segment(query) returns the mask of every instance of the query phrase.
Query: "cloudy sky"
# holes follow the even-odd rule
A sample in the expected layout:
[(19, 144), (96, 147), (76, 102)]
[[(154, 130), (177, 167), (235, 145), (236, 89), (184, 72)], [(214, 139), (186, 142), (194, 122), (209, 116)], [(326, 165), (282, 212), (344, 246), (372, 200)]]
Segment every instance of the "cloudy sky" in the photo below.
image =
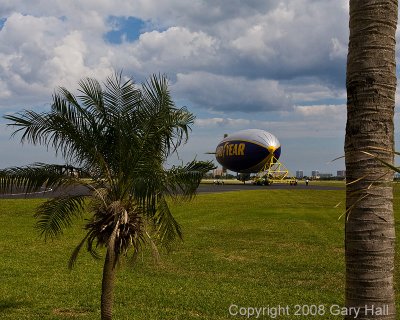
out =
[[(291, 171), (304, 170), (307, 175), (312, 170), (335, 173), (344, 167), (343, 160), (329, 162), (343, 155), (346, 95), (345, 90), (345, 69), (348, 35), (348, 0), (163, 0), (51, 0), (2, 0), (0, 6), (0, 114), (12, 113), (22, 109), (47, 110), (54, 88), (61, 85), (73, 90), (80, 78), (88, 76), (103, 79), (115, 70), (123, 69), (125, 75), (133, 77), (139, 83), (153, 73), (166, 73), (170, 80), (171, 90), (178, 106), (187, 106), (197, 117), (189, 143), (180, 151), (179, 158), (183, 161), (214, 158), (204, 152), (214, 151), (223, 134), (249, 128), (263, 129), (276, 135), (282, 144), (282, 160)], [(37, 161), (55, 161), (51, 152), (27, 145), (21, 146), (17, 137), (10, 140), (10, 129), (6, 128), (4, 120), (0, 120), (0, 167), (28, 164)], [(171, 159), (170, 163), (176, 163), (177, 159)]]

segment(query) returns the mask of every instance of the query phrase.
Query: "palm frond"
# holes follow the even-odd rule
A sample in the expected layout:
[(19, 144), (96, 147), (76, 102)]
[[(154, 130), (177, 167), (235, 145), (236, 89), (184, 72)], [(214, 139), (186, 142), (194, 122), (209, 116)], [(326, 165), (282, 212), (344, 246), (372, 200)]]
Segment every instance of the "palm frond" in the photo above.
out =
[(98, 235), (97, 230), (94, 230), (92, 229), (88, 231), (87, 246), (87, 250), (91, 255), (93, 258), (97, 260), (101, 258), (101, 255), (98, 253), (97, 248), (100, 244), (100, 246), (103, 245), (99, 243)]
[[(158, 240), (153, 238), (146, 230), (145, 232), (147, 236), (147, 239), (150, 244), (152, 255), (155, 263), (158, 264), (159, 264), (161, 260), (160, 257), (160, 253), (158, 249), (156, 241)], [(132, 256), (134, 258), (136, 254), (135, 251)], [(169, 248), (168, 245), (167, 248)]]
[(177, 240), (183, 240), (182, 231), (180, 226), (173, 216), (170, 210), (167, 202), (163, 196), (158, 199), (158, 206), (156, 212), (152, 218), (155, 228), (158, 239), (160, 244), (169, 250), (172, 246)]
[[(395, 172), (400, 172), (400, 167), (397, 167), (390, 163), (381, 159), (380, 157), (376, 155), (366, 151), (360, 151), (363, 153), (375, 159), (383, 164), (387, 167)], [(396, 151), (395, 153), (397, 154)]]
[(39, 206), (34, 217), (38, 219), (35, 226), (39, 231), (41, 236), (44, 236), (45, 239), (55, 237), (62, 233), (63, 229), (70, 226), (73, 218), (81, 217), (84, 209), (84, 204), (86, 196), (80, 195), (70, 196), (72, 195), (65, 195), (48, 200)]
[(129, 116), (132, 111), (134, 111), (140, 101), (141, 97), (141, 92), (135, 86), (133, 79), (130, 78), (124, 81), (122, 76), (122, 72), (116, 73), (112, 76), (107, 78), (105, 83), (104, 102), (107, 107), (107, 110), (112, 114), (116, 116), (120, 115), (125, 116)]
[(71, 269), (75, 266), (77, 258), (79, 254), (81, 249), (87, 240), (88, 236), (89, 238), (89, 233), (86, 234), (86, 235), (81, 241), (75, 248), (72, 253), (68, 262), (68, 268)]
[(167, 189), (166, 187), (165, 191), (171, 196), (181, 196), (185, 197), (190, 198), (194, 195), (201, 181), (201, 180), (208, 171), (215, 169), (215, 165), (210, 161), (195, 161), (195, 160), (182, 167), (173, 167), (167, 171), (166, 182)]
[(175, 152), (177, 147), (186, 139), (189, 130), (194, 121), (194, 116), (184, 108), (180, 109), (176, 108), (169, 91), (166, 77), (153, 75), (147, 82), (143, 84), (143, 101), (141, 109), (139, 111), (144, 119), (151, 120), (146, 123), (143, 132), (145, 136), (141, 138), (144, 142), (153, 140), (153, 144), (157, 146), (158, 150), (166, 157), (172, 152)]
[(37, 113), (33, 111), (26, 111), (12, 115), (8, 115), (4, 118), (13, 122), (7, 125), (17, 127), (17, 129), (13, 132), (13, 136), (21, 132), (21, 142), (27, 142), (36, 145), (42, 145), (48, 147), (52, 146), (57, 153), (61, 152), (62, 156), (66, 158), (72, 158), (76, 155), (79, 155), (79, 148), (76, 147), (82, 143), (79, 141), (87, 141), (80, 130), (81, 126), (76, 123), (78, 121), (82, 122), (80, 119), (65, 101), (59, 95), (54, 95), (53, 100), (54, 111), (47, 113)]
[(52, 189), (57, 188), (63, 185), (70, 185), (76, 182), (76, 179), (70, 175), (71, 171), (81, 172), (81, 169), (65, 165), (53, 165), (40, 163), (36, 163), (30, 166), (20, 167), (14, 167), (0, 170), (0, 193), (8, 193), (16, 190), (27, 193), (39, 191), (43, 188), (50, 188)]
[(14, 115), (5, 115), (4, 118), (13, 122), (7, 125), (17, 127), (17, 129), (12, 133), (12, 137), (16, 135), (17, 133), (22, 132), (21, 141), (22, 143), (27, 142), (31, 143), (35, 145), (40, 144), (47, 145), (49, 140), (48, 139), (48, 135), (51, 130), (51, 127), (49, 121), (49, 115), (46, 113), (38, 113), (33, 111), (27, 110), (22, 111), (24, 112), (19, 112)]
[(88, 112), (95, 115), (103, 120), (106, 113), (104, 106), (103, 91), (100, 84), (96, 79), (88, 78), (81, 79), (78, 84), (80, 88), (78, 90), (81, 94), (78, 98), (82, 101), (83, 105)]

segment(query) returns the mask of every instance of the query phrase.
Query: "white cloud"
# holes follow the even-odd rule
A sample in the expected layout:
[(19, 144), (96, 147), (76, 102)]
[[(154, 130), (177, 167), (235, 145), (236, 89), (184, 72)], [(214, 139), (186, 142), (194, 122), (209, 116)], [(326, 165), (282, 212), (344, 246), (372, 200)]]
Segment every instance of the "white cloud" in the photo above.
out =
[(294, 115), (287, 113), (288, 117), (283, 117), (278, 120), (246, 119), (240, 118), (226, 118), (222, 117), (206, 118), (202, 118), (196, 119), (195, 126), (209, 130), (215, 128), (222, 128), (231, 132), (251, 128), (257, 128), (272, 132), (279, 137), (294, 139), (295, 138), (306, 138), (318, 136), (328, 138), (335, 137), (339, 138), (344, 136), (344, 129), (346, 121), (346, 105), (318, 105), (314, 106), (294, 106)]
[[(251, 58), (256, 57), (256, 59), (267, 63), (271, 58), (275, 58), (279, 53), (279, 47), (273, 44), (283, 40), (288, 36), (285, 29), (277, 27), (278, 25), (283, 26), (293, 23), (293, 21), (295, 14), (288, 6), (281, 3), (276, 9), (264, 15), (260, 15), (256, 16), (256, 21), (252, 21), (250, 25), (248, 24), (240, 36), (232, 40), (231, 46), (238, 51), (240, 55), (250, 56)], [(275, 32), (270, 32), (272, 28)]]
[(185, 28), (181, 27), (172, 27), (162, 32), (157, 31), (147, 32), (141, 35), (138, 41), (128, 46), (130, 54), (136, 58), (140, 63), (143, 69), (148, 71), (148, 73), (163, 71), (164, 72), (171, 72), (174, 70), (182, 70), (204, 68), (208, 68), (209, 65), (214, 65), (219, 59), (217, 54), (219, 45), (217, 40), (203, 32), (192, 32)]
[(247, 126), (251, 124), (251, 120), (245, 119), (220, 118), (209, 118), (205, 119), (196, 119), (195, 121), (195, 125), (201, 127), (214, 127), (218, 126), (225, 127), (240, 127)]
[[(124, 0), (71, 0), (67, 1), (61, 0), (54, 0), (50, 1), (46, 0), (37, 0), (33, 1), (19, 0), (2, 0), (2, 4), (0, 10), (0, 16), (5, 17), (9, 16), (12, 12), (19, 12), (23, 14), (30, 14), (36, 16), (52, 16), (59, 17), (64, 16), (73, 19), (83, 18), (80, 22), (82, 24), (93, 22), (88, 20), (93, 17), (86, 14), (95, 13), (103, 16), (110, 15), (134, 15), (134, 1)], [(84, 19), (86, 15), (88, 22)]]
[(283, 85), (286, 92), (290, 92), (293, 100), (297, 104), (304, 104), (309, 103), (315, 101), (320, 101), (326, 99), (346, 99), (346, 93), (345, 89), (337, 88), (331, 85), (328, 85), (318, 80), (318, 78), (314, 77), (309, 78), (305, 77), (306, 78), (300, 78), (295, 81), (292, 81)]
[[(87, 76), (103, 79), (115, 69), (121, 69), (140, 80), (152, 73), (167, 73), (171, 80), (173, 96), (188, 105), (200, 117), (196, 120), (190, 154), (204, 147), (209, 152), (223, 133), (254, 127), (270, 131), (282, 139), (301, 139), (317, 135), (321, 137), (342, 137), (344, 130), (343, 108), (327, 104), (344, 98), (344, 72), (348, 35), (348, 0), (315, 0), (249, 1), (231, 0), (228, 6), (226, 0), (167, 0), (163, 1), (149, 0), (57, 0), (49, 1), (3, 0), (0, 9), (0, 17), (7, 19), (0, 29), (0, 109), (10, 112), (48, 103), (54, 88), (62, 84), (73, 90), (80, 78)], [(137, 40), (116, 45), (106, 41), (107, 32), (114, 29), (109, 16), (122, 17), (132, 16), (146, 21), (146, 31)], [(14, 151), (0, 165), (12, 164), (20, 149), (16, 140), (5, 146), (4, 140), (0, 146)], [(29, 149), (29, 155), (25, 151), (24, 159), (15, 163), (27, 163), (48, 157), (41, 150), (35, 153)], [(2, 131), (0, 138), (6, 139), (6, 134)]]
[(177, 74), (177, 80), (173, 87), (174, 91), (181, 96), (186, 96), (196, 107), (229, 112), (239, 111), (246, 112), (289, 110), (291, 107), (291, 99), (289, 94), (287, 94), (277, 81), (264, 79), (256, 80), (251, 80), (241, 77), (231, 77), (202, 72), (196, 72), (188, 74)]
[(59, 85), (71, 86), (75, 87), (77, 82), (81, 77), (90, 75), (103, 77), (111, 72), (112, 68), (101, 60), (103, 51), (96, 55), (96, 59), (90, 58), (93, 53), (98, 53), (98, 47), (89, 47), (88, 34), (74, 28), (70, 28), (69, 23), (62, 19), (51, 17), (37, 17), (13, 13), (7, 20), (0, 32), (0, 85), (6, 93), (1, 96), (0, 107), (12, 106), (29, 102), (33, 104), (49, 100), (52, 90)]
[(343, 59), (347, 57), (347, 53), (348, 49), (347, 47), (347, 43), (343, 43), (338, 39), (334, 37), (334, 38), (331, 39), (331, 51), (329, 55), (330, 58), (333, 59), (337, 58), (341, 58)]
[(346, 110), (346, 105), (315, 105), (311, 106), (295, 106), (294, 108), (294, 112), (305, 117), (318, 117), (316, 118), (328, 117), (332, 120), (332, 117), (341, 117), (345, 116)]
[[(267, 110), (290, 106), (290, 96), (300, 93), (289, 91), (280, 83), (281, 79), (295, 79), (301, 76), (315, 74), (316, 82), (321, 75), (330, 81), (343, 77), (343, 71), (338, 72), (335, 63), (342, 62), (347, 40), (347, 28), (344, 22), (347, 14), (344, 2), (300, 0), (269, 1), (265, 2), (232, 0), (229, 6), (222, 0), (185, 1), (181, 0), (156, 1), (152, 0), (112, 0), (30, 1), (3, 1), (0, 15), (8, 19), (0, 32), (0, 88), (4, 89), (0, 97), (0, 106), (17, 105), (28, 101), (34, 104), (44, 102), (56, 85), (74, 86), (79, 78), (88, 75), (103, 78), (113, 69), (122, 69), (141, 79), (151, 73), (165, 72), (174, 80), (178, 78), (193, 81), (189, 76), (204, 73), (214, 74), (214, 78), (223, 79), (221, 91), (228, 100), (225, 104), (217, 94), (209, 98), (216, 98), (217, 104), (205, 97), (195, 97), (195, 92), (189, 92), (196, 103), (227, 111), (230, 103), (228, 85), (242, 92), (241, 102), (255, 97), (254, 106), (244, 102), (244, 107)], [(125, 42), (118, 46), (105, 42), (105, 34), (113, 28), (109, 16), (136, 16), (162, 29), (145, 32), (133, 43)], [(253, 93), (248, 95), (241, 89), (237, 87), (237, 83)], [(329, 63), (325, 63), (328, 57), (335, 58)], [(264, 93), (261, 85), (267, 85)], [(310, 97), (318, 93), (308, 92)], [(241, 107), (237, 105), (232, 110), (237, 110)], [(177, 87), (183, 87), (182, 83), (177, 83)]]

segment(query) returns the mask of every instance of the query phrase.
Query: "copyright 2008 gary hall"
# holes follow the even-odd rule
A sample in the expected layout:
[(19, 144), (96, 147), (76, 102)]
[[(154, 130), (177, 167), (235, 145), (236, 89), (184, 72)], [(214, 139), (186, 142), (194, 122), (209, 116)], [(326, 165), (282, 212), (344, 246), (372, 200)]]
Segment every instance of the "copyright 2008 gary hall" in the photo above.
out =
[(341, 317), (346, 316), (350, 316), (355, 319), (361, 318), (367, 316), (385, 316), (389, 315), (389, 305), (367, 305), (359, 307), (344, 307), (337, 304), (314, 304), (280, 305), (270, 306), (270, 305), (258, 307), (254, 306), (243, 306), (236, 304), (231, 304), (228, 309), (229, 315), (232, 317), (259, 319), (292, 319), (297, 317), (318, 318), (323, 318), (328, 315)]

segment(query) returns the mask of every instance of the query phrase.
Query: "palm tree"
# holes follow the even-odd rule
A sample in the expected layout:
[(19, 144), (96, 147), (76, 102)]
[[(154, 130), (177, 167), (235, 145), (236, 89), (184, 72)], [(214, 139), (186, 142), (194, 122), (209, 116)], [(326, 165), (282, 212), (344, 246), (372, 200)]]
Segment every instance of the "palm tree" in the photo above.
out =
[(22, 133), (21, 141), (51, 147), (66, 160), (67, 165), (57, 165), (38, 163), (29, 166), (11, 168), (0, 171), (0, 191), (5, 192), (18, 188), (28, 192), (42, 188), (61, 188), (80, 185), (89, 191), (83, 195), (66, 194), (46, 201), (37, 208), (37, 229), (45, 238), (58, 236), (64, 228), (71, 225), (75, 217), (82, 217), (83, 212), (89, 212), (91, 217), (85, 225), (86, 235), (73, 252), (68, 265), (73, 266), (80, 250), (84, 245), (94, 257), (99, 257), (96, 247), (104, 247), (106, 251), (103, 270), (101, 304), (101, 319), (112, 319), (113, 294), (116, 265), (121, 257), (128, 253), (137, 254), (143, 245), (150, 244), (154, 248), (160, 245), (169, 247), (182, 237), (181, 228), (172, 215), (168, 205), (169, 199), (190, 199), (194, 195), (204, 173), (213, 168), (212, 163), (193, 161), (185, 165), (165, 169), (164, 165), (168, 156), (176, 151), (181, 144), (186, 142), (194, 116), (184, 108), (176, 108), (169, 93), (167, 79), (163, 76), (153, 76), (138, 89), (131, 78), (125, 81), (120, 73), (107, 78), (103, 88), (97, 80), (88, 78), (80, 81), (77, 97), (65, 88), (60, 88), (53, 96), (53, 103), (49, 112), (38, 113), (26, 110), (15, 115), (5, 116), (17, 130), (12, 134)]
[[(389, 170), (385, 163), (393, 164), (394, 137), (394, 127), (393, 123), (396, 83), (395, 42), (398, 8), (397, 0), (350, 0), (350, 32), (347, 68), (347, 120), (345, 144), (346, 172), (348, 184), (346, 190), (345, 256), (346, 260), (346, 308), (362, 308), (357, 319), (396, 319), (394, 283), (395, 234), (393, 208), (393, 172)], [(345, 318), (354, 320), (354, 311)]]

